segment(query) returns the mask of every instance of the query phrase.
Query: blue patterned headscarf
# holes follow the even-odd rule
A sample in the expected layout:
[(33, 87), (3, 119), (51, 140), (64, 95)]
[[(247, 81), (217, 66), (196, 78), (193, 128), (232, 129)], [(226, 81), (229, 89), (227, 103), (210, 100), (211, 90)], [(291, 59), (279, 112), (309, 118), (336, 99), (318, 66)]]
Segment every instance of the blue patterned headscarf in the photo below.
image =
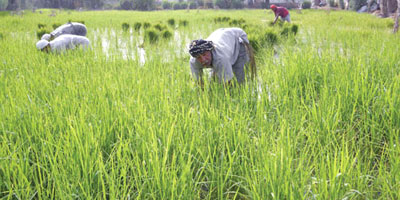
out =
[(197, 40), (193, 40), (190, 45), (189, 48), (189, 53), (190, 53), (192, 57), (196, 57), (201, 54), (205, 52), (206, 51), (210, 51), (214, 49), (213, 43), (212, 41), (208, 41), (201, 39)]

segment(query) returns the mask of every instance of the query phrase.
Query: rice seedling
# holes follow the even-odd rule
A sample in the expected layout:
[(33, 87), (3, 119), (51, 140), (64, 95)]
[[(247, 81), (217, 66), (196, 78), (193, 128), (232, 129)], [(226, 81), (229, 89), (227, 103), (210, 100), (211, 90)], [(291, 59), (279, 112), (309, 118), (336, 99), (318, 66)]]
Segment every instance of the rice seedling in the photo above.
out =
[(142, 25), (140, 22), (135, 22), (134, 25), (134, 29), (135, 31), (139, 31)]
[(154, 43), (158, 41), (159, 37), (159, 33), (153, 29), (147, 29), (145, 32), (145, 39), (151, 43)]
[(63, 24), (58, 23), (54, 23), (52, 26), (53, 30), (54, 30), (61, 26)]
[(130, 26), (128, 23), (124, 22), (123, 24), (122, 22), (122, 30), (126, 32), (127, 31), (129, 30)]
[(37, 24), (39, 25), (37, 25), (39, 29), (45, 28), (47, 26), (45, 24), (39, 23)]
[(164, 39), (170, 39), (172, 37), (172, 33), (167, 29), (165, 30), (163, 30), (161, 34)]
[(184, 27), (188, 26), (189, 22), (186, 20), (180, 20), (179, 23), (179, 25)]
[(37, 38), (39, 39), (45, 34), (50, 32), (46, 29), (44, 28), (40, 28), (42, 29), (39, 29), (36, 33)]
[(144, 22), (143, 24), (143, 28), (146, 29), (152, 26), (151, 25), (151, 24), (147, 22)]
[(172, 19), (168, 19), (167, 22), (170, 26), (174, 26), (175, 24), (175, 19), (171, 18)]

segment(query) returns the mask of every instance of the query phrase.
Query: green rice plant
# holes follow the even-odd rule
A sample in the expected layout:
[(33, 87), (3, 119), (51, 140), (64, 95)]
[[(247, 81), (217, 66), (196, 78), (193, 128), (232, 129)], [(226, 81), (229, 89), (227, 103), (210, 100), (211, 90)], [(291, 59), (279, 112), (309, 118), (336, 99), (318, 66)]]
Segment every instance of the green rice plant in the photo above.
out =
[(286, 37), (289, 35), (289, 28), (290, 27), (287, 26), (283, 27), (284, 28), (280, 31), (280, 35)]
[(170, 39), (172, 37), (172, 33), (167, 29), (163, 30), (161, 34), (164, 39)]
[(68, 23), (75, 22), (83, 24), (85, 24), (85, 21), (81, 20), (73, 20), (69, 19), (68, 22)]
[(147, 29), (145, 32), (145, 40), (151, 43), (155, 43), (158, 42), (159, 38), (159, 33), (153, 29)]
[(238, 26), (240, 24), (238, 20), (234, 19), (232, 19), (231, 21), (230, 19), (229, 25), (232, 26)]
[(45, 28), (46, 26), (46, 24), (38, 23), (38, 25), (37, 25), (39, 29)]
[(180, 20), (179, 23), (180, 26), (184, 26), (184, 27), (188, 26), (189, 22), (186, 20)]
[(291, 32), (295, 35), (297, 34), (298, 30), (298, 25), (294, 24), (292, 24), (290, 30), (291, 28)]
[(139, 31), (142, 25), (140, 22), (135, 22), (134, 25), (134, 29), (135, 31)]
[(143, 24), (143, 28), (146, 29), (150, 27), (152, 25), (148, 22), (144, 22)]
[(231, 18), (226, 16), (224, 17), (222, 17), (221, 20), (223, 22), (229, 22)]
[(168, 19), (167, 22), (170, 26), (174, 26), (175, 24), (175, 19), (171, 18), (172, 19)]
[(305, 1), (302, 3), (302, 9), (310, 9), (312, 4), (311, 1), (307, 1), (309, 0)]
[(54, 30), (61, 26), (63, 24), (58, 23), (54, 23), (52, 26), (53, 30)]
[(122, 30), (124, 31), (128, 31), (130, 27), (131, 26), (127, 23), (126, 22), (122, 23)]
[(36, 33), (38, 39), (42, 39), (40, 38), (45, 34), (50, 32), (46, 29), (44, 28), (40, 28), (42, 29), (39, 29)]
[(3, 33), (0, 33), (0, 39), (3, 39), (4, 37)]
[(164, 27), (166, 26), (159, 24), (157, 24), (153, 26), (156, 30), (161, 31), (162, 31), (168, 27)]

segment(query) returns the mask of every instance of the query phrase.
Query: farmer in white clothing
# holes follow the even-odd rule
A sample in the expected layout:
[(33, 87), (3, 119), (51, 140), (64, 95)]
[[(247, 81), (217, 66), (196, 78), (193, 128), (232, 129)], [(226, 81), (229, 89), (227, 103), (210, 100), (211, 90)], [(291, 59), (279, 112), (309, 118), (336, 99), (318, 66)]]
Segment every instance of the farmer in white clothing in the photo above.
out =
[(44, 40), (50, 41), (64, 34), (70, 34), (75, 35), (86, 36), (87, 32), (87, 29), (85, 25), (80, 23), (74, 22), (70, 22), (68, 23), (63, 25), (59, 27), (53, 31), (49, 34), (44, 34), (41, 39)]
[(215, 31), (205, 40), (200, 39), (192, 41), (189, 48), (189, 52), (191, 56), (190, 63), (192, 74), (201, 86), (203, 87), (203, 82), (202, 77), (204, 68), (211, 68), (211, 76), (219, 78), (219, 81), (225, 84), (231, 85), (235, 76), (238, 83), (243, 83), (245, 79), (245, 65), (251, 58), (251, 67), (252, 79), (255, 75), (255, 65), (253, 53), (246, 34), (241, 28), (220, 28)]
[(36, 45), (37, 49), (46, 52), (61, 52), (70, 49), (74, 49), (78, 47), (82, 47), (84, 49), (88, 48), (90, 44), (90, 42), (86, 37), (74, 35), (66, 34), (58, 37), (52, 41), (42, 40), (38, 41)]

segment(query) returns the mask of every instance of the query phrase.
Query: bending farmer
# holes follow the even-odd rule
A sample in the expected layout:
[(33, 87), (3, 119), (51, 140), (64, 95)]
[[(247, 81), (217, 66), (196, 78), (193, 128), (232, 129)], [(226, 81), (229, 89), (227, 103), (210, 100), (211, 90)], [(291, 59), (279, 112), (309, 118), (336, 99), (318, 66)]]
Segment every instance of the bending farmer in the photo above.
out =
[(63, 25), (59, 27), (53, 31), (49, 34), (44, 34), (41, 39), (44, 40), (50, 41), (64, 34), (70, 34), (75, 35), (86, 36), (87, 32), (87, 29), (85, 25), (80, 23), (73, 22), (69, 22), (69, 23)]
[(191, 56), (190, 61), (190, 65), (192, 74), (201, 86), (203, 86), (203, 81), (202, 77), (204, 68), (211, 68), (211, 74), (212, 78), (216, 77), (223, 83), (228, 84), (232, 84), (232, 80), (235, 76), (238, 83), (243, 83), (245, 79), (245, 65), (251, 58), (251, 64), (250, 69), (252, 78), (254, 78), (256, 74), (256, 68), (252, 48), (248, 40), (247, 35), (241, 28), (220, 28), (215, 31), (205, 40), (201, 39), (192, 41), (189, 48), (189, 52)]
[(46, 52), (61, 52), (70, 49), (74, 49), (78, 47), (87, 48), (90, 44), (90, 42), (86, 37), (74, 35), (65, 34), (67, 35), (62, 35), (53, 40), (54, 41), (40, 40), (36, 45), (37, 49)]
[(274, 5), (271, 5), (270, 7), (273, 12), (274, 12), (275, 16), (275, 18), (272, 24), (275, 24), (277, 20), (279, 17), (284, 21), (291, 22), (289, 11), (284, 7), (278, 7)]

